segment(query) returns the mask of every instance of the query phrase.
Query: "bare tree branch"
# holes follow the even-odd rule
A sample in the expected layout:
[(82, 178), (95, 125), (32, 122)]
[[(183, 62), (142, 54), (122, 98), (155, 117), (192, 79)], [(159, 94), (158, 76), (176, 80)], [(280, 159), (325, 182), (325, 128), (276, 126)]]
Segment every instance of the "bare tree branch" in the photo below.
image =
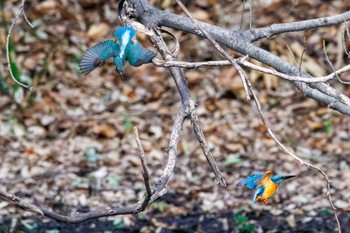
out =
[(177, 147), (179, 140), (180, 132), (182, 128), (183, 123), (186, 117), (184, 106), (185, 105), (181, 105), (179, 110), (176, 116), (172, 132), (170, 138), (169, 146), (167, 151), (168, 155), (168, 160), (166, 165), (160, 178), (156, 181), (155, 185), (157, 190), (162, 190), (165, 186), (169, 180), (171, 175), (173, 172), (176, 163), (177, 151)]
[(149, 179), (149, 175), (147, 163), (145, 159), (145, 155), (139, 135), (137, 127), (134, 127), (135, 140), (140, 151), (140, 158), (142, 165), (143, 170), (142, 172), (144, 180), (146, 192), (146, 196), (141, 205), (139, 209), (136, 210), (136, 213), (143, 211), (147, 206), (150, 200), (152, 195), (152, 191), (150, 187)]
[(350, 11), (334, 16), (320, 18), (308, 20), (294, 22), (274, 24), (266, 27), (249, 30), (244, 32), (244, 36), (250, 38), (250, 41), (253, 42), (259, 40), (263, 38), (267, 38), (271, 37), (275, 35), (291, 32), (304, 31), (316, 28), (325, 27), (339, 24), (350, 20)]
[[(243, 59), (234, 59), (238, 64), (254, 70), (259, 71), (263, 73), (274, 75), (290, 81), (298, 81), (306, 83), (313, 83), (326, 82), (332, 80), (337, 75), (348, 72), (350, 71), (350, 65), (345, 66), (326, 76), (306, 78), (306, 77), (286, 75), (286, 74), (271, 69), (256, 65), (246, 60), (247, 57), (243, 57)], [(195, 69), (203, 67), (231, 66), (232, 64), (230, 61), (226, 60), (213, 61), (197, 62), (173, 61), (167, 61), (167, 62), (154, 58), (152, 63), (159, 67), (179, 67), (191, 69)]]
[[(232, 31), (205, 23), (201, 22), (198, 24), (205, 29), (217, 42), (242, 54), (247, 55), (251, 58), (255, 59), (287, 75), (296, 76), (300, 75), (299, 69), (271, 53), (252, 44), (252, 37), (248, 32)], [(181, 16), (157, 9), (144, 0), (128, 0), (129, 3), (132, 4), (135, 11), (133, 16), (139, 20), (140, 22), (148, 27), (157, 27), (162, 26), (176, 29), (184, 31), (203, 37), (205, 36), (188, 17)], [(330, 107), (346, 115), (350, 116), (350, 99), (327, 84), (321, 83), (304, 83), (297, 81), (292, 81), (293, 84), (306, 96), (326, 104)], [(346, 12), (337, 16), (328, 17), (316, 20), (293, 22), (290, 31), (294, 31), (301, 29), (305, 30), (341, 23), (350, 19), (350, 13)], [(302, 77), (310, 77), (309, 75), (302, 73)], [(289, 31), (284, 30), (279, 33), (285, 33)], [(283, 25), (288, 29), (288, 24)], [(297, 26), (300, 22), (300, 27)]]
[[(323, 49), (325, 56), (327, 62), (332, 69), (333, 71), (334, 76), (337, 78), (340, 83), (348, 85), (350, 84), (350, 82), (344, 81), (341, 79), (337, 73), (337, 72), (334, 67), (330, 60), (329, 59), (327, 52), (327, 49), (325, 44), (325, 40), (323, 40)], [(348, 66), (350, 66), (349, 64)]]
[(25, 210), (29, 211), (39, 216), (44, 216), (43, 211), (38, 207), (20, 198), (13, 194), (11, 194), (7, 192), (1, 188), (0, 191), (0, 197), (1, 197), (9, 202), (11, 202), (24, 209)]

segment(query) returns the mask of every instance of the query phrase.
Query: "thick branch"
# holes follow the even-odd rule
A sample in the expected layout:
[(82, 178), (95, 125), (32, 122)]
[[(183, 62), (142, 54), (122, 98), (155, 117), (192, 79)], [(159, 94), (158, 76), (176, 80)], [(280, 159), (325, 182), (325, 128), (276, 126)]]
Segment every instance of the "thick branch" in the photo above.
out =
[(280, 34), (288, 32), (304, 31), (316, 28), (325, 27), (342, 23), (350, 20), (350, 11), (334, 16), (319, 18), (314, 19), (295, 22), (285, 23), (273, 24), (269, 26), (261, 28), (253, 29), (245, 31), (244, 33), (246, 37), (250, 38), (250, 41), (253, 42), (259, 40), (263, 38), (268, 38)]

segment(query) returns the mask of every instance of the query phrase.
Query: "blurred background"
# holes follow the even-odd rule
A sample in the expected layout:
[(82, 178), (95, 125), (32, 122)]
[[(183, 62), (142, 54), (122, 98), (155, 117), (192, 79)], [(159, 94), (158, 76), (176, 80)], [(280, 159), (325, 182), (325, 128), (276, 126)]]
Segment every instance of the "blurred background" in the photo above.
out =
[[(35, 28), (31, 29), (21, 17), (14, 28), (10, 40), (10, 53), (14, 75), (21, 82), (34, 85), (33, 91), (20, 87), (9, 78), (5, 54), (6, 33), (20, 6), (20, 1), (1, 0), (1, 14), (0, 42), (1, 48), (0, 67), (0, 182), (2, 187), (24, 199), (66, 215), (115, 206), (124, 206), (137, 202), (145, 193), (137, 149), (132, 128), (138, 126), (151, 174), (152, 183), (159, 177), (165, 164), (171, 129), (180, 99), (173, 80), (167, 69), (148, 64), (137, 68), (126, 66), (126, 82), (122, 83), (110, 63), (86, 76), (79, 74), (78, 65), (84, 51), (100, 41), (113, 38), (113, 30), (119, 26), (116, 13), (118, 1), (83, 0), (79, 1), (62, 0), (26, 1), (25, 12)], [(208, 69), (184, 70), (193, 97), (198, 103), (198, 113), (201, 125), (213, 153), (228, 184), (228, 188), (219, 188), (188, 122), (184, 126), (179, 145), (178, 161), (172, 178), (168, 184), (168, 194), (137, 216), (120, 216), (104, 218), (75, 225), (65, 225), (46, 219), (42, 220), (4, 201), (0, 201), (0, 230), (18, 232), (251, 232), (333, 232), (336, 226), (325, 192), (326, 182), (320, 174), (301, 166), (280, 150), (269, 136), (259, 118), (255, 105), (246, 101), (243, 87), (234, 67)], [(305, 98), (291, 83), (272, 76), (247, 70), (260, 99), (264, 111), (279, 139), (300, 157), (325, 170), (332, 180), (332, 196), (345, 232), (350, 232), (350, 119), (309, 98)], [(260, 41), (256, 44), (297, 66), (303, 56), (301, 69), (315, 76), (322, 76), (333, 72), (326, 61), (322, 44), (325, 39), (328, 57), (336, 69), (349, 63), (350, 39), (345, 34), (345, 45), (342, 38), (345, 25), (330, 27), (282, 35)], [(350, 9), (350, 1), (302, 0), (298, 1), (254, 0), (252, 7), (252, 27), (261, 27), (273, 24), (335, 15)], [(249, 4), (241, 1), (197, 0), (184, 2), (197, 19), (233, 30), (249, 30)], [(286, 182), (266, 206), (260, 203), (250, 206), (253, 195), (252, 191), (235, 187), (236, 182), (252, 173), (264, 172), (271, 169), (274, 174), (293, 174), (298, 176)], [(222, 58), (208, 41), (179, 31), (173, 31), (182, 45), (178, 60), (189, 61), (221, 60)], [(183, 14), (173, 1), (150, 1), (163, 10)], [(350, 87), (333, 80), (331, 85), (346, 95), (350, 96)], [(138, 33), (139, 42), (154, 51), (146, 36)], [(350, 73), (341, 77), (349, 82)]]

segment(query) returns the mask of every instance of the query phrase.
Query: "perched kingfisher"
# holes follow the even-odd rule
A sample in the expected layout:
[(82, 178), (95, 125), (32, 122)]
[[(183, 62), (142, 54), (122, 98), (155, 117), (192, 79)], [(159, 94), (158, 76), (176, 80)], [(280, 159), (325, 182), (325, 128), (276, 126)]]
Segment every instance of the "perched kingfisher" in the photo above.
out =
[(103, 66), (108, 59), (112, 58), (115, 65), (115, 70), (121, 77), (124, 82), (123, 71), (124, 67), (127, 61), (131, 66), (137, 67), (143, 64), (149, 63), (157, 55), (150, 50), (145, 48), (136, 41), (136, 31), (132, 27), (124, 26), (119, 28), (114, 31), (115, 41), (111, 40), (107, 40), (100, 42), (94, 46), (88, 49), (83, 55), (83, 57), (79, 65), (80, 70), (83, 74), (87, 74), (94, 70), (95, 68)]
[(288, 175), (286, 176), (278, 175), (271, 177), (272, 171), (268, 171), (264, 174), (253, 174), (238, 183), (237, 186), (246, 186), (250, 189), (257, 190), (254, 195), (252, 203), (252, 205), (257, 201), (263, 202), (266, 205), (268, 202), (268, 198), (272, 197), (275, 193), (279, 185), (280, 185), (286, 180), (295, 177), (295, 175)]

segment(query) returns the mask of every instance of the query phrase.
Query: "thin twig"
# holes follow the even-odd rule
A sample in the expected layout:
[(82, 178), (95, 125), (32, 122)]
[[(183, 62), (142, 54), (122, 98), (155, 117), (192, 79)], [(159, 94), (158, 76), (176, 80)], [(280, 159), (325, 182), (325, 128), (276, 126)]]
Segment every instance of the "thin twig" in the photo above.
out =
[(214, 173), (218, 180), (222, 186), (226, 186), (226, 183), (223, 177), (215, 160), (207, 143), (203, 132), (199, 125), (198, 118), (197, 116), (191, 119), (192, 126), (202, 149), (206, 158)]
[(6, 40), (6, 57), (8, 65), (8, 69), (10, 73), (11, 78), (19, 85), (21, 86), (29, 89), (32, 90), (32, 87), (28, 85), (26, 85), (17, 80), (14, 76), (12, 70), (12, 65), (10, 57), (9, 46), (10, 42), (10, 38), (12, 30), (15, 24), (23, 12), (25, 20), (32, 28), (33, 26), (28, 19), (24, 11), (25, 0), (22, 0), (19, 12), (18, 13), (15, 17), (10, 26), (8, 32)]
[(240, 31), (244, 30), (243, 29), (244, 19), (244, 13), (245, 5), (247, 0), (243, 0), (242, 7), (241, 17), (240, 22)]
[(11, 194), (0, 188), (0, 197), (1, 197), (10, 202), (13, 203), (18, 206), (37, 215), (41, 217), (45, 215), (43, 213), (42, 211), (39, 207), (24, 200), (20, 198), (13, 194)]
[(323, 40), (323, 49), (326, 59), (326, 60), (331, 68), (332, 68), (333, 72), (340, 83), (349, 85), (350, 83), (350, 81), (343, 81), (336, 72), (334, 67), (332, 63), (330, 62), (327, 52), (325, 42), (325, 40)]
[[(268, 74), (274, 75), (287, 80), (292, 81), (298, 81), (306, 83), (315, 83), (326, 82), (333, 79), (337, 75), (350, 71), (350, 65), (345, 66), (338, 70), (326, 76), (316, 77), (312, 77), (308, 78), (299, 76), (292, 76), (282, 73), (278, 71), (263, 67), (254, 64), (250, 62), (245, 57), (242, 59), (234, 59), (238, 64), (252, 69), (258, 71)], [(156, 66), (163, 67), (179, 67), (191, 69), (195, 68), (194, 69), (202, 67), (211, 67), (224, 66), (228, 66), (232, 65), (230, 61), (224, 60), (217, 61), (195, 62), (173, 61), (164, 61), (154, 58), (153, 62)]]
[(299, 76), (303, 75), (302, 74), (301, 68), (302, 66), (303, 59), (306, 49), (306, 38), (304, 35), (304, 45), (302, 53), (300, 57), (300, 60), (298, 68), (299, 68)]
[(196, 26), (215, 47), (217, 51), (219, 51), (226, 59), (230, 61), (230, 62), (234, 67), (236, 69), (243, 84), (246, 95), (247, 100), (250, 100), (250, 97), (246, 82), (246, 78), (247, 74), (245, 72), (229, 54), (223, 49), (207, 31), (202, 27), (200, 25), (190, 12), (180, 0), (175, 0), (180, 7), (193, 22)]
[(288, 44), (287, 43), (287, 48), (289, 52), (292, 56), (293, 60), (295, 66), (297, 66), (297, 62), (293, 53)]
[(288, 15), (290, 15), (296, 5), (298, 1), (299, 0), (293, 0), (292, 5), (292, 6), (289, 11)]
[(22, 0), (23, 14), (23, 15), (25, 19), (25, 20), (31, 28), (35, 28), (34, 27), (27, 17), (26, 12), (24, 8), (25, 4), (25, 0)]
[(253, 29), (252, 28), (252, 23), (253, 19), (252, 12), (252, 0), (249, 0), (249, 30)]
[(169, 145), (167, 150), (168, 156), (168, 160), (166, 165), (160, 178), (156, 181), (155, 185), (157, 190), (162, 190), (165, 186), (169, 180), (173, 172), (176, 163), (177, 151), (177, 147), (179, 140), (180, 132), (182, 128), (183, 123), (186, 117), (184, 105), (181, 105), (179, 110), (176, 116), (175, 121), (173, 125), (173, 129), (171, 134), (170, 139)]
[(152, 195), (152, 191), (150, 187), (149, 179), (149, 175), (147, 163), (145, 159), (145, 155), (139, 135), (137, 127), (134, 127), (135, 140), (140, 151), (140, 155), (139, 155), (141, 162), (143, 170), (142, 173), (145, 185), (146, 192), (146, 196), (141, 205), (139, 209), (136, 210), (136, 213), (143, 211), (147, 206), (149, 202)]

